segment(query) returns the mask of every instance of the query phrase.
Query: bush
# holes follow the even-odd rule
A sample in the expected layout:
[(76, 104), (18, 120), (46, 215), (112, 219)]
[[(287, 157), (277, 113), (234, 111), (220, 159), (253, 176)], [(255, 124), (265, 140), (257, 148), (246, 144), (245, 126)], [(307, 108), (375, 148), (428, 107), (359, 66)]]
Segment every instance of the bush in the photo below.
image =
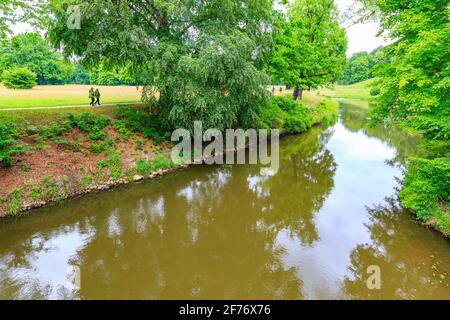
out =
[(15, 139), (18, 134), (18, 131), (13, 124), (4, 122), (0, 122), (0, 165), (4, 167), (12, 167), (12, 161), (11, 156), (25, 152), (26, 150), (25, 146), (16, 144), (17, 141)]
[(276, 105), (282, 110), (289, 113), (292, 112), (298, 108), (301, 104), (290, 96), (275, 96), (271, 98), (271, 103)]
[(12, 89), (30, 89), (37, 85), (36, 78), (37, 78), (36, 74), (31, 71), (27, 68), (17, 67), (13, 67), (3, 71), (2, 76), (2, 81), (5, 87)]
[(282, 128), (284, 125), (286, 114), (287, 113), (283, 112), (276, 103), (269, 103), (267, 106), (262, 108), (260, 116), (261, 123), (260, 126), (263, 129)]
[(306, 108), (300, 105), (298, 107), (287, 114), (286, 119), (282, 132), (286, 134), (302, 133), (306, 131), (313, 125), (313, 121), (312, 117), (308, 112)]
[(159, 143), (170, 138), (171, 133), (165, 130), (166, 128), (162, 123), (161, 118), (150, 114), (141, 109), (120, 107), (122, 108), (117, 108), (115, 115), (119, 120), (115, 122), (115, 127), (121, 134), (127, 140), (130, 134), (126, 132), (125, 128), (129, 128), (131, 131), (141, 133), (146, 139), (152, 139), (155, 143)]
[(273, 96), (268, 105), (262, 108), (260, 115), (260, 126), (264, 129), (280, 129), (282, 133), (286, 134), (301, 133), (307, 130), (313, 123), (313, 119), (308, 109), (301, 104), (290, 97), (280, 96)]
[(450, 236), (450, 218), (448, 205), (450, 201), (450, 158), (438, 158), (431, 160), (419, 158), (412, 158), (404, 178), (402, 189), (399, 194), (401, 202), (404, 207), (413, 211), (421, 221), (434, 221), (438, 227)]
[(69, 122), (73, 127), (77, 127), (91, 140), (97, 141), (98, 140), (104, 140), (106, 137), (106, 133), (102, 130), (112, 122), (107, 116), (87, 112), (77, 116), (69, 113), (68, 119), (69, 117)]
[(376, 96), (380, 95), (381, 91), (381, 89), (377, 87), (373, 87), (372, 89), (371, 87), (370, 94), (372, 96)]

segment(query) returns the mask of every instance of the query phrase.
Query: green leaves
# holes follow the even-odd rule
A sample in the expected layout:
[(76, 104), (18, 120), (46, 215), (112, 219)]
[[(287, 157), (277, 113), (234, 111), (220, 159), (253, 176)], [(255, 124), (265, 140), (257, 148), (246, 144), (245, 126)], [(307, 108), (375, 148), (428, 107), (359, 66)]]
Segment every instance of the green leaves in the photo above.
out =
[(293, 87), (299, 87), (303, 89), (317, 88), (318, 86), (334, 82), (341, 76), (346, 62), (345, 53), (347, 45), (345, 32), (338, 24), (338, 11), (332, 0), (295, 0), (289, 7), (288, 13), (286, 18), (282, 16), (278, 22), (279, 32), (275, 38), (275, 46), (274, 55), (270, 64), (270, 71), (274, 81), (286, 83)]
[(63, 61), (62, 56), (54, 51), (37, 33), (25, 33), (14, 37), (9, 41), (3, 41), (0, 45), (0, 70), (13, 67), (24, 67), (37, 74), (37, 80), (40, 85), (51, 84), (59, 84), (65, 81), (69, 73), (71, 68), (69, 64)]
[[(203, 121), (205, 127), (223, 128), (237, 126), (248, 126), (255, 121), (259, 108), (268, 97), (264, 87), (269, 81), (262, 69), (272, 43), (271, 27), (273, 17), (272, 0), (228, 0), (218, 1), (212, 0), (200, 1), (194, 0), (108, 1), (52, 0), (54, 19), (48, 32), (55, 45), (61, 47), (67, 56), (75, 55), (81, 58), (84, 65), (97, 67), (100, 62), (105, 69), (127, 67), (127, 77), (145, 85), (142, 99), (149, 104), (153, 114), (159, 117), (165, 129), (179, 127), (192, 128), (195, 120)], [(79, 5), (81, 13), (81, 30), (71, 30), (67, 28), (67, 5)]]
[(380, 77), (381, 94), (377, 102), (377, 107), (371, 114), (376, 115), (379, 121), (388, 120), (410, 127), (423, 133), (426, 138), (442, 140), (449, 139), (450, 135), (450, 125), (448, 120), (450, 116), (449, 102), (450, 74), (450, 57), (448, 53), (448, 40), (450, 36), (447, 1), (437, 0), (423, 0), (401, 6), (398, 1), (390, 0), (360, 0), (366, 7), (368, 11), (377, 9), (378, 15), (384, 29), (388, 31), (390, 36), (398, 40), (386, 50), (388, 62), (377, 67), (375, 75)]
[(17, 67), (12, 67), (12, 68), (4, 70), (1, 76), (1, 79), (5, 87), (13, 89), (30, 89), (37, 85), (36, 78), (36, 74), (32, 72), (27, 68)]

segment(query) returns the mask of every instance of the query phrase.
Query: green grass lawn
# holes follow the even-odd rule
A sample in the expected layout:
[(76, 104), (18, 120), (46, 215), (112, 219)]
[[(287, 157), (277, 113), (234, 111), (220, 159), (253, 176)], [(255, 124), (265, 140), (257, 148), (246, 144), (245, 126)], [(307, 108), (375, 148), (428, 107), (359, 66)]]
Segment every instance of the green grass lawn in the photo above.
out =
[(371, 86), (375, 79), (370, 79), (365, 81), (346, 86), (338, 85), (333, 89), (323, 88), (315, 91), (316, 94), (332, 98), (343, 98), (352, 99), (369, 100), (370, 96), (370, 92)]
[[(119, 106), (105, 107), (99, 106), (101, 107), (93, 107), (63, 108), (55, 108), (32, 110), (34, 109), (9, 111), (0, 109), (0, 121), (5, 121), (13, 123), (20, 127), (30, 125), (46, 125), (53, 121), (57, 121), (61, 119), (66, 119), (69, 113), (76, 115), (86, 112), (91, 112), (108, 116), (113, 119), (115, 111)], [(135, 108), (146, 108), (142, 105), (137, 105), (135, 106), (129, 106)]]
[(37, 86), (32, 89), (26, 90), (13, 90), (0, 86), (0, 109), (17, 108), (46, 107), (77, 105), (82, 105), (89, 104), (88, 93), (90, 87), (99, 88), (101, 95), (101, 104), (125, 103), (132, 102), (139, 102), (141, 97), (141, 88), (138, 89), (132, 86), (102, 86), (80, 85), (59, 85), (57, 86)]

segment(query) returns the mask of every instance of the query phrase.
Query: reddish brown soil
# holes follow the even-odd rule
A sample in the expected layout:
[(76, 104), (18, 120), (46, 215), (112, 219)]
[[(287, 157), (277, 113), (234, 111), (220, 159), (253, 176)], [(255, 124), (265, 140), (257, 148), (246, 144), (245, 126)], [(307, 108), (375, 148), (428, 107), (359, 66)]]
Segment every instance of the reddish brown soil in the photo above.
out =
[[(91, 143), (78, 129), (73, 129), (70, 133), (62, 136), (58, 139), (71, 141), (78, 137), (82, 144), (81, 150), (77, 152), (65, 148), (49, 141), (45, 142), (46, 149), (34, 149), (36, 143), (30, 138), (26, 138), (21, 142), (31, 148), (30, 151), (14, 157), (14, 165), (10, 168), (6, 168), (0, 167), (0, 200), (8, 194), (16, 188), (21, 189), (26, 185), (34, 185), (38, 183), (46, 176), (56, 180), (62, 179), (62, 177), (67, 176), (71, 187), (70, 194), (77, 194), (81, 190), (71, 189), (80, 178), (96, 170), (98, 161), (106, 158), (105, 152), (98, 154), (91, 153), (88, 148)], [(131, 136), (127, 142), (120, 137), (120, 142), (115, 143), (115, 147), (122, 151), (120, 158), (124, 169), (134, 166), (136, 160), (140, 158), (152, 158), (152, 151), (156, 148), (154, 144), (140, 136)], [(106, 136), (115, 139), (121, 136), (113, 129), (108, 127)], [(136, 150), (136, 138), (146, 141), (142, 150)], [(6, 211), (4, 203), (0, 202), (0, 217), (6, 215)], [(162, 153), (168, 152), (169, 146), (160, 146)], [(28, 171), (22, 170), (29, 167)]]

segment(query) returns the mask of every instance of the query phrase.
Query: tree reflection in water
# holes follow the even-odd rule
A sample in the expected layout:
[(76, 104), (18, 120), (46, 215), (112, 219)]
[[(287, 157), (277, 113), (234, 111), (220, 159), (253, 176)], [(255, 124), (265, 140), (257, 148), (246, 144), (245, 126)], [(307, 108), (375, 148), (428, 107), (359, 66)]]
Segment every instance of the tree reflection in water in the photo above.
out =
[[(368, 209), (371, 219), (367, 227), (371, 235), (372, 243), (359, 245), (351, 252), (351, 265), (349, 269), (351, 275), (344, 280), (344, 290), (351, 298), (368, 299), (448, 299), (450, 292), (450, 259), (448, 255), (442, 254), (442, 240), (440, 235), (422, 227), (418, 227), (408, 212), (400, 208), (396, 200), (389, 198), (384, 206), (378, 206)], [(368, 277), (367, 268), (371, 265), (379, 266), (381, 270), (381, 290), (368, 290), (366, 283)], [(424, 239), (435, 240), (437, 241), (423, 241)]]

